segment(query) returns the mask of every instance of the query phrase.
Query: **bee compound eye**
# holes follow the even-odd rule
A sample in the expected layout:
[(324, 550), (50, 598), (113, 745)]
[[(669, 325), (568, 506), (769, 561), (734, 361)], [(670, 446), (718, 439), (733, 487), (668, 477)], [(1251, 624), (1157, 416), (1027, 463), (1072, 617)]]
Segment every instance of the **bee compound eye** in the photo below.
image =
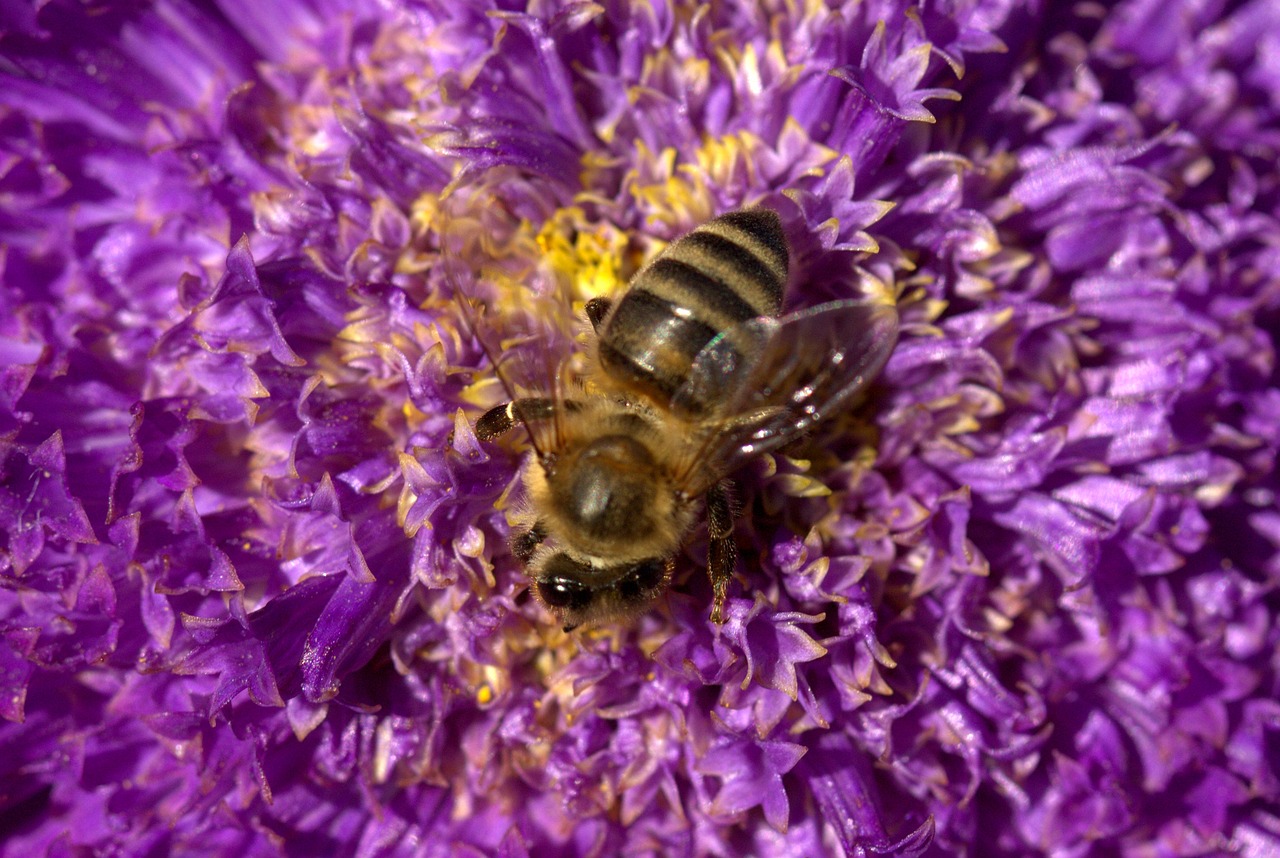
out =
[(617, 586), (619, 595), (626, 601), (639, 601), (648, 599), (656, 588), (660, 585), (665, 576), (665, 564), (659, 559), (650, 559), (636, 564), (619, 580)]
[(554, 577), (536, 581), (535, 586), (542, 601), (551, 608), (581, 610), (591, 603), (593, 595), (591, 589), (586, 585), (573, 579), (561, 577)]

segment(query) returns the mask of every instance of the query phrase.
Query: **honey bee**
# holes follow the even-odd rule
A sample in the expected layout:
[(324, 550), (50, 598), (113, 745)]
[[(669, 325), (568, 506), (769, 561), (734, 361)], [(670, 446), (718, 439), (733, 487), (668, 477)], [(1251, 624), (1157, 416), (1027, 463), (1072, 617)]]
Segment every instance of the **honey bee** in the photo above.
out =
[[(759, 207), (731, 211), (706, 223), (671, 244), (638, 272), (618, 299), (594, 298), (584, 308), (594, 336), (587, 354), (590, 384), (564, 379), (565, 355), (554, 358), (546, 395), (521, 395), (522, 384), (504, 371), (510, 341), (484, 345), (511, 400), (484, 413), (473, 425), (477, 439), (488, 442), (523, 424), (535, 449), (523, 475), (525, 512), (511, 542), (513, 554), (524, 564), (535, 596), (566, 630), (632, 615), (649, 608), (671, 584), (674, 559), (703, 516), (707, 523), (708, 571), (713, 593), (712, 620), (720, 624), (736, 557), (728, 477), (748, 460), (790, 442), (847, 405), (884, 365), (897, 339), (896, 308), (864, 300), (841, 300), (782, 314), (792, 257), (784, 225), (775, 210)], [(481, 310), (472, 304), (473, 327), (481, 326)]]

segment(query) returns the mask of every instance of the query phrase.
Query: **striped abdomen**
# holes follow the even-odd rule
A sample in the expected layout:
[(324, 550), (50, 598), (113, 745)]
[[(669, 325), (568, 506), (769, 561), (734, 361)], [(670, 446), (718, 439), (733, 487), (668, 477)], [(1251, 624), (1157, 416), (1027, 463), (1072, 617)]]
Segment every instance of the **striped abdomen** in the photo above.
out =
[[(787, 241), (778, 215), (769, 209), (747, 209), (728, 213), (699, 227), (670, 246), (634, 278), (627, 292), (618, 300), (600, 327), (599, 358), (602, 367), (614, 381), (667, 407), (689, 373), (693, 361), (707, 343), (736, 324), (760, 316), (775, 316), (780, 312), (788, 269)], [(694, 418), (709, 411), (712, 401), (684, 401), (678, 412)]]

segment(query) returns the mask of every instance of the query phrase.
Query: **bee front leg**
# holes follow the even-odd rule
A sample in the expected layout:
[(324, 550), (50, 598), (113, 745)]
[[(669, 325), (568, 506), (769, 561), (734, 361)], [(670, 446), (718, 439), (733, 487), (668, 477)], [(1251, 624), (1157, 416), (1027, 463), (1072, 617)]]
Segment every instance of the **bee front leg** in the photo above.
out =
[(733, 514), (729, 495), (731, 484), (727, 481), (721, 481), (709, 490), (706, 497), (709, 542), (708, 551), (708, 571), (713, 591), (712, 621), (718, 624), (724, 623), (723, 607), (727, 597), (727, 590), (735, 565), (737, 552), (733, 536)]
[(523, 563), (527, 563), (534, 553), (538, 546), (547, 537), (541, 522), (536, 522), (529, 530), (514, 536), (511, 542), (512, 553)]

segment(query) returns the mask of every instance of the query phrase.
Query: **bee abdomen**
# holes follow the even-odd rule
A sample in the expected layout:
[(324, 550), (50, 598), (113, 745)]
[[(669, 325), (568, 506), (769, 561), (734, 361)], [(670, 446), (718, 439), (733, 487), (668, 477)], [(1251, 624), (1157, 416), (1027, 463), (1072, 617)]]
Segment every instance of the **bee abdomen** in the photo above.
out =
[[(675, 260), (689, 265), (737, 296), (752, 308), (751, 317), (778, 314), (782, 304), (788, 269), (788, 254), (785, 236), (778, 215), (766, 208), (729, 213), (706, 224), (673, 244), (660, 258)], [(632, 288), (645, 288), (645, 271), (636, 280)]]
[[(599, 357), (602, 367), (613, 379), (668, 406), (686, 378), (696, 357), (713, 338), (723, 333), (732, 340), (732, 326), (758, 316), (777, 315), (781, 308), (788, 270), (787, 242), (778, 214), (766, 209), (748, 209), (729, 213), (704, 225), (674, 243), (634, 279), (628, 292), (618, 301), (600, 330)], [(710, 402), (683, 400), (679, 410), (693, 417), (710, 409)]]

